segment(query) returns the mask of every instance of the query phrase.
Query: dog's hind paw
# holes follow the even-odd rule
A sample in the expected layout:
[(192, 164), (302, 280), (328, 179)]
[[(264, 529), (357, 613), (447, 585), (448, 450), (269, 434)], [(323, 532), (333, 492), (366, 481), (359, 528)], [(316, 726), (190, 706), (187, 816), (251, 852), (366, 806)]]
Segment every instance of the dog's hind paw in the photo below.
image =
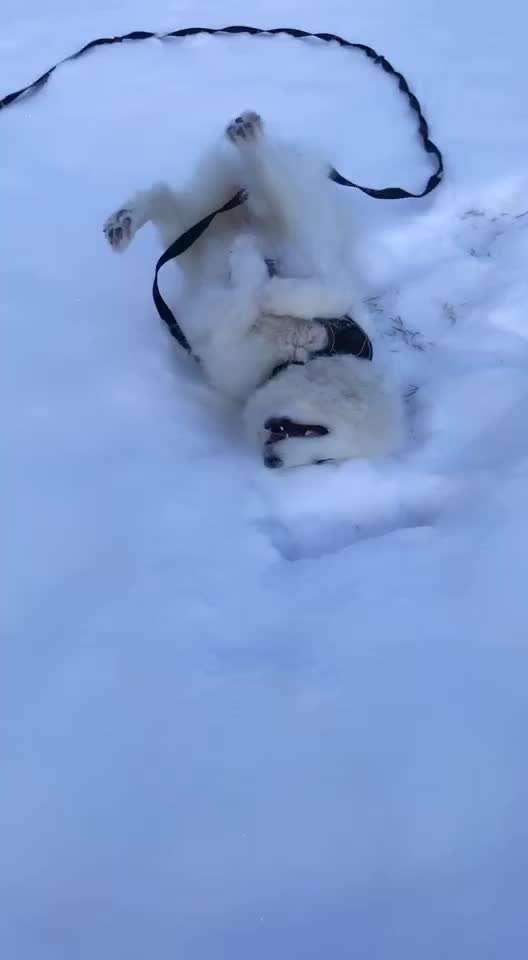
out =
[(114, 251), (123, 252), (129, 244), (135, 232), (133, 221), (133, 209), (121, 208), (111, 215), (106, 221), (103, 228), (106, 238)]
[(227, 125), (226, 132), (226, 136), (234, 143), (238, 145), (242, 143), (250, 143), (254, 142), (260, 137), (263, 132), (263, 123), (260, 115), (253, 111), (246, 111), (238, 116)]

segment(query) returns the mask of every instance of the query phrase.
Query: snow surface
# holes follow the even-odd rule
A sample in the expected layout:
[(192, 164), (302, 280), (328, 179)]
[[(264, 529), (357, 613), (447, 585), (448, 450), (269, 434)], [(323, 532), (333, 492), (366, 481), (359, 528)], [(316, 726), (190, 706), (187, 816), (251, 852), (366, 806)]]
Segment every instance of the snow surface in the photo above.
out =
[(8, 555), (0, 815), (2, 956), (9, 960), (225, 960), (282, 958), (384, 960), (520, 960), (528, 954), (527, 562), (528, 498), (528, 202), (525, 40), (528, 16), (521, 0), (500, 6), (481, 0), (356, 0), (239, 2), (3, 0), (0, 45), (3, 94), (23, 84), (94, 36), (144, 29), (237, 22), (332, 31), (375, 46), (409, 77), (446, 159), (447, 180), (428, 200), (382, 203), (342, 190), (357, 230), (365, 291), (405, 388), (418, 387), (409, 401), (411, 440), (395, 461), (270, 473), (248, 451), (233, 411), (219, 404), (155, 319), (150, 292), (157, 240), (146, 230), (122, 260), (111, 257), (100, 233), (104, 217), (133, 189), (159, 177), (177, 181), (228, 117), (246, 107), (258, 109), (278, 131), (312, 137), (347, 176), (370, 185), (420, 187), (429, 173), (407, 106), (389, 79), (357, 54), (288, 39), (209, 38), (106, 47), (58, 70), (45, 90), (2, 112), (2, 310), (5, 341), (2, 398), (6, 470), (3, 479)]

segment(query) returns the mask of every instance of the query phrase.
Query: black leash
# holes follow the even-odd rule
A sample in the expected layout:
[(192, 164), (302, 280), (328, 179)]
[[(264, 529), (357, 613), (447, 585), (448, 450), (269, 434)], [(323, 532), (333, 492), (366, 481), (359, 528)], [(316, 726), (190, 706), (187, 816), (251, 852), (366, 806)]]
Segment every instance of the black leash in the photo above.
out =
[(95, 39), (51, 67), (35, 80), (26, 86), (3, 97), (0, 101), (0, 110), (6, 107), (23, 96), (44, 86), (59, 65), (78, 58), (96, 46), (109, 45), (126, 41), (136, 41), (154, 38), (161, 40), (171, 38), (183, 38), (200, 34), (216, 35), (220, 34), (277, 35), (282, 34), (301, 39), (316, 38), (326, 42), (335, 42), (344, 48), (359, 50), (396, 80), (401, 91), (405, 94), (411, 107), (417, 116), (419, 133), (425, 151), (436, 158), (436, 170), (429, 178), (423, 192), (413, 193), (398, 187), (390, 187), (379, 189), (365, 187), (348, 180), (333, 168), (330, 178), (337, 183), (357, 189), (374, 198), (387, 199), (419, 198), (427, 195), (440, 183), (444, 171), (442, 153), (430, 138), (428, 125), (417, 98), (412, 92), (404, 76), (394, 68), (388, 60), (369, 46), (349, 41), (337, 35), (328, 33), (314, 33), (300, 29), (283, 27), (266, 29), (238, 25), (217, 28), (198, 27), (183, 28), (163, 34), (145, 31), (133, 31), (125, 35)]
[[(192, 27), (179, 29), (163, 34), (146, 31), (133, 31), (125, 35), (95, 39), (85, 45), (73, 54), (56, 63), (30, 84), (0, 99), (0, 111), (22, 97), (41, 88), (61, 64), (78, 58), (93, 48), (104, 45), (155, 38), (161, 40), (172, 38), (183, 38), (199, 34), (224, 35), (246, 34), (251, 36), (264, 35), (272, 36), (281, 34), (300, 39), (315, 38), (325, 42), (336, 42), (339, 46), (360, 51), (397, 81), (399, 89), (406, 97), (418, 120), (418, 129), (424, 150), (435, 158), (436, 168), (421, 192), (413, 193), (399, 187), (390, 187), (379, 189), (365, 187), (347, 179), (333, 167), (329, 178), (338, 184), (357, 189), (369, 196), (378, 199), (394, 199), (421, 198), (433, 191), (441, 181), (444, 170), (442, 153), (430, 137), (428, 125), (417, 98), (411, 90), (404, 76), (394, 68), (388, 60), (369, 46), (349, 41), (337, 35), (329, 33), (314, 33), (295, 28), (284, 27), (265, 29), (239, 25), (218, 28)], [(218, 214), (230, 210), (246, 201), (248, 195), (242, 189), (222, 207), (207, 216), (182, 234), (163, 254), (157, 262), (153, 287), (153, 297), (159, 314), (176, 340), (187, 352), (192, 353), (191, 347), (180, 326), (160, 293), (158, 285), (158, 274), (161, 267), (187, 250), (203, 233)], [(337, 337), (348, 345), (346, 350), (337, 347), (333, 352), (351, 352), (368, 359), (372, 359), (372, 345), (363, 330), (349, 318), (324, 321), (335, 346)]]
[(153, 286), (153, 296), (156, 307), (161, 318), (166, 324), (170, 332), (184, 349), (192, 354), (191, 347), (181, 328), (169, 307), (161, 296), (158, 285), (158, 274), (161, 267), (169, 261), (174, 259), (184, 253), (201, 236), (218, 214), (229, 211), (245, 202), (247, 198), (247, 193), (243, 188), (224, 205), (211, 213), (191, 227), (177, 238), (160, 257), (156, 265)]

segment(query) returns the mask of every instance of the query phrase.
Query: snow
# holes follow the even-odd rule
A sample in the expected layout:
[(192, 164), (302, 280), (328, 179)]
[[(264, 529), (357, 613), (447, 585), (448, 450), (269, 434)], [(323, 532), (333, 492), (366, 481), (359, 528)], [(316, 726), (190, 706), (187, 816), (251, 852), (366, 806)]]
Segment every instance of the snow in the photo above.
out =
[(176, 2), (169, 0), (72, 3), (6, 0), (3, 7), (2, 94), (18, 87), (93, 37), (142, 29), (237, 22), (332, 31), (374, 46), (405, 73), (420, 98), (446, 161), (446, 181), (428, 200), (382, 203), (345, 190), (370, 306), (409, 398), (410, 442), (394, 461), (267, 472), (247, 448), (235, 415), (212, 395), (155, 320), (150, 294), (157, 240), (146, 230), (123, 259), (111, 258), (100, 232), (104, 218), (131, 190), (155, 178), (179, 179), (227, 118), (246, 107), (257, 108), (279, 132), (312, 137), (346, 176), (369, 185), (421, 188), (431, 170), (416, 138), (414, 120), (390, 79), (358, 55), (315, 43), (238, 37), (130, 44), (101, 49), (59, 69), (44, 90), (1, 114), (3, 196), (1, 282), (7, 363), (2, 377), (5, 459), (3, 485), (9, 566), (5, 610), (1, 828), (2, 956), (19, 960), (284, 957), (431, 960), (522, 960), (528, 945), (525, 892), (528, 876), (527, 656), (528, 302), (528, 197), (524, 4), (514, 0), (508, 11), (481, 3), (423, 0), (308, 3)]

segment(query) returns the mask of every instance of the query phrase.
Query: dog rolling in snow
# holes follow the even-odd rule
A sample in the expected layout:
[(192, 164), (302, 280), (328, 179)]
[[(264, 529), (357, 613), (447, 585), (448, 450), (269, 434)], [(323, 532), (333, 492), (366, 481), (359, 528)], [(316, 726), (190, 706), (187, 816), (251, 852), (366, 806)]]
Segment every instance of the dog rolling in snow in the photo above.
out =
[(248, 434), (261, 449), (267, 467), (289, 467), (331, 460), (381, 456), (394, 452), (402, 441), (403, 419), (401, 395), (377, 362), (344, 353), (324, 355), (333, 334), (325, 319), (349, 315), (370, 335), (368, 322), (351, 286), (347, 257), (346, 231), (336, 186), (328, 179), (329, 166), (312, 153), (265, 136), (261, 117), (248, 111), (228, 124), (225, 138), (202, 160), (185, 190), (176, 192), (164, 184), (137, 193), (105, 222), (104, 232), (113, 249), (122, 252), (145, 222), (155, 223), (165, 248), (185, 230), (224, 203), (243, 187), (248, 191), (248, 202), (217, 217), (205, 232), (178, 260), (184, 283), (177, 317), (211, 385), (241, 404)]

